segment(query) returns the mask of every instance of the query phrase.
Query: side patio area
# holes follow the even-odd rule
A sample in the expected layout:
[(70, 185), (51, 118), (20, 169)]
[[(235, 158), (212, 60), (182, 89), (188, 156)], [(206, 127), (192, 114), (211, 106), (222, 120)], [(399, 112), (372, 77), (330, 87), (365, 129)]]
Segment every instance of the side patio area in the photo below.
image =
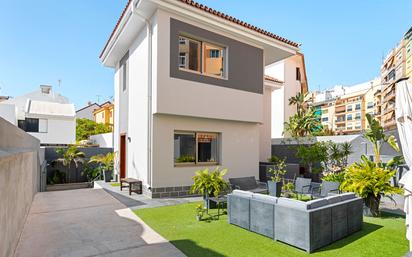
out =
[(14, 256), (19, 257), (41, 256), (45, 257), (58, 256), (89, 257), (94, 256), (134, 256), (181, 257), (186, 256), (166, 240), (150, 228), (127, 207), (102, 189), (81, 189), (65, 191), (45, 192), (36, 194), (15, 252)]

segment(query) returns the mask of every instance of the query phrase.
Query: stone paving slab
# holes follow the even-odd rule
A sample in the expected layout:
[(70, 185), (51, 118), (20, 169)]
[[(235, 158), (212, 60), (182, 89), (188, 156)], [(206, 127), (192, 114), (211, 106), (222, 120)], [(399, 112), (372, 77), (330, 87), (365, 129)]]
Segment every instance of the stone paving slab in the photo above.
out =
[(128, 208), (102, 189), (80, 189), (74, 190), (38, 193), (35, 197), (18, 245), (14, 257), (55, 257), (59, 256), (66, 257), (117, 256), (153, 256), (184, 257), (185, 255), (149, 227)]

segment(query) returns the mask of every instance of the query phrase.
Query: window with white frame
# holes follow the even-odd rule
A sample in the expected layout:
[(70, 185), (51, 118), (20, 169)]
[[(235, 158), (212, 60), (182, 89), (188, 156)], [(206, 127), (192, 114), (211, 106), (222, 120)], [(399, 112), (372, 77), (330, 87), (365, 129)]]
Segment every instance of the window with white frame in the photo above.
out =
[(128, 63), (129, 56), (129, 52), (127, 52), (122, 58), (120, 61), (120, 83), (123, 91), (126, 91), (128, 86), (129, 68), (129, 61)]
[(179, 69), (184, 70), (195, 72), (202, 74), (221, 78), (225, 77), (225, 64), (226, 58), (225, 56), (226, 52), (226, 48), (215, 44), (198, 40), (193, 39), (185, 36), (179, 36), (179, 58), (178, 62), (179, 66)]
[(175, 131), (174, 136), (174, 159), (175, 165), (179, 165), (190, 164), (194, 165), (211, 164), (219, 164), (219, 133), (201, 132), (193, 132)]

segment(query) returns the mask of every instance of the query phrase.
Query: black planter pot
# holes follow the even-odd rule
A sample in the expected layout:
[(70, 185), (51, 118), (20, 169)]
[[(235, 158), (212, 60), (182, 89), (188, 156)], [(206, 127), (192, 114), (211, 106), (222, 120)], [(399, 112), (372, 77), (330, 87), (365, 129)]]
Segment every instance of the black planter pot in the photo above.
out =
[(209, 200), (209, 197), (205, 196), (203, 197), (204, 201), (204, 207), (206, 207), (208, 209), (212, 209), (217, 208), (217, 204), (216, 203)]
[(110, 182), (112, 178), (112, 171), (108, 170), (110, 171), (104, 171), (104, 181), (106, 182)]
[(281, 192), (283, 184), (280, 180), (280, 182), (267, 181), (268, 187), (269, 195), (277, 197), (279, 197), (281, 196)]

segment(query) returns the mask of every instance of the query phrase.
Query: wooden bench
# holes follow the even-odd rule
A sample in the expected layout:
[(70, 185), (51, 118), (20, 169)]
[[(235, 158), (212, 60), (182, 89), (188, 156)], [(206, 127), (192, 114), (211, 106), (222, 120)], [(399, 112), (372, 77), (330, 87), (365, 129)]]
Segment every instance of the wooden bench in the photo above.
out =
[[(142, 194), (142, 181), (136, 179), (130, 178), (124, 178), (120, 179), (120, 189), (122, 192), (122, 189), (128, 187), (129, 189), (129, 196), (133, 192), (137, 194)], [(128, 185), (123, 185), (123, 184), (127, 184)]]

